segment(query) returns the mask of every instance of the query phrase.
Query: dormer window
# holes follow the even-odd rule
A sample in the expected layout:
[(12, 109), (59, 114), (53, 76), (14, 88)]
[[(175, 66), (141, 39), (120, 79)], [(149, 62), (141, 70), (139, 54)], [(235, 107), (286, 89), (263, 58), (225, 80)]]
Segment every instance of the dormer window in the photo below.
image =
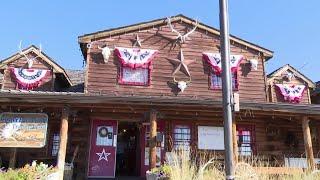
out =
[(151, 75), (150, 76), (152, 66), (151, 63), (152, 59), (153, 59), (157, 52), (156, 50), (145, 49), (129, 48), (125, 48), (117, 47), (119, 48), (115, 48), (115, 53), (118, 57), (120, 61), (120, 65), (119, 76), (118, 80), (119, 84), (133, 85), (144, 86), (148, 86), (150, 85), (150, 81)]

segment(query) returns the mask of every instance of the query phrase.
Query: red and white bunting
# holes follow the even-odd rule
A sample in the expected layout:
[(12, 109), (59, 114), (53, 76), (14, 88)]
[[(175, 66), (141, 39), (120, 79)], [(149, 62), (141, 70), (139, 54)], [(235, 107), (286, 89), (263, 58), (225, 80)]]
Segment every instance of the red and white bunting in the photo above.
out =
[[(221, 74), (222, 70), (221, 65), (221, 55), (218, 53), (203, 53), (203, 57), (215, 71), (215, 73), (220, 74)], [(230, 67), (232, 72), (236, 72), (241, 62), (244, 58), (242, 55), (231, 55), (230, 58)]]
[(11, 68), (12, 75), (13, 75), (17, 82), (19, 86), (19, 88), (29, 90), (31, 90), (35, 88), (40, 86), (43, 79), (50, 75), (50, 71), (49, 70), (35, 69), (29, 69), (15, 68)]
[(146, 49), (130, 48), (126, 48), (119, 47), (115, 48), (115, 54), (117, 55), (123, 66), (126, 66), (132, 68), (150, 68), (150, 63), (151, 61), (157, 53), (159, 51), (155, 50)]
[(306, 86), (304, 85), (297, 85), (279, 84), (274, 84), (279, 88), (280, 92), (284, 98), (284, 100), (285, 100), (291, 103), (299, 103), (301, 99), (306, 88)]

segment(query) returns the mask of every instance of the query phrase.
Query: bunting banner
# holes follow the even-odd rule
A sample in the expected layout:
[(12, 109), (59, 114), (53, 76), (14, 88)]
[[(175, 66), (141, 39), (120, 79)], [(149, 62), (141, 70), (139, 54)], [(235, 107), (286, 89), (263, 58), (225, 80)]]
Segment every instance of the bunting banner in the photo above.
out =
[(115, 49), (115, 53), (118, 57), (123, 66), (129, 67), (132, 68), (150, 68), (150, 63), (153, 58), (154, 58), (158, 51), (156, 50), (144, 49), (132, 48), (128, 48), (116, 47)]
[(293, 103), (299, 103), (302, 97), (306, 87), (305, 85), (297, 85), (279, 84), (275, 84), (279, 89), (282, 95), (286, 101)]
[(34, 69), (29, 69), (15, 68), (11, 68), (11, 71), (17, 82), (19, 86), (19, 88), (29, 90), (31, 90), (37, 87), (39, 87), (44, 78), (46, 78), (49, 74), (50, 76), (50, 70)]
[[(203, 57), (215, 71), (215, 73), (220, 74), (221, 74), (222, 70), (221, 65), (221, 55), (218, 53), (203, 53)], [(241, 62), (244, 58), (242, 55), (231, 55), (230, 58), (230, 67), (232, 72), (236, 72)]]

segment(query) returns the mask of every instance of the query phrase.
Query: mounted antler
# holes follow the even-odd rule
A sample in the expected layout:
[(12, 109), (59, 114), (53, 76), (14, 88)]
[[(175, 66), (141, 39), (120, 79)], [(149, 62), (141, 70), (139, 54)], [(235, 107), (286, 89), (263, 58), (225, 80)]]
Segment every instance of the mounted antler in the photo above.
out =
[(184, 43), (187, 40), (188, 36), (194, 32), (199, 24), (197, 20), (195, 21), (195, 25), (193, 29), (185, 34), (182, 35), (182, 34), (173, 28), (171, 21), (171, 20), (168, 16), (167, 21), (168, 21), (167, 23), (171, 30), (173, 32), (177, 34), (177, 37), (175, 39), (179, 41), (180, 43)]
[[(20, 41), (19, 48), (19, 53), (24, 56), (27, 60), (28, 66), (28, 68), (31, 68), (33, 64), (33, 61), (37, 58), (41, 56), (37, 55), (36, 57), (29, 58), (22, 50), (22, 41)], [(42, 47), (40, 43), (39, 48), (39, 53), (40, 55), (42, 51)]]
[(175, 76), (173, 76), (174, 81), (177, 85), (177, 87), (181, 90), (179, 91), (184, 92), (185, 88), (191, 83), (191, 76), (189, 76), (189, 81), (177, 81), (175, 78)]

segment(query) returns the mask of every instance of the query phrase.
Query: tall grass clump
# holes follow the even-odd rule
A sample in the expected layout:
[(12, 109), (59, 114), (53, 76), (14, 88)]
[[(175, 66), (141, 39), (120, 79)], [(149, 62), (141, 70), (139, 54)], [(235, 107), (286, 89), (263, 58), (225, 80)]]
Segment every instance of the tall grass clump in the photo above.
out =
[[(188, 151), (181, 150), (177, 150), (170, 153), (165, 162), (161, 167), (153, 169), (152, 172), (161, 175), (154, 179), (186, 180), (224, 180), (225, 178), (223, 161), (220, 160), (224, 158), (216, 154), (209, 154), (208, 152), (198, 153), (194, 155)], [(269, 161), (263, 161), (262, 158), (252, 157), (254, 158), (243, 158), (239, 160), (235, 167), (235, 179), (238, 180), (320, 180), (320, 171), (316, 170), (312, 172), (296, 168), (283, 168), (278, 174), (273, 172), (277, 171)], [(149, 178), (148, 180), (154, 180)]]

